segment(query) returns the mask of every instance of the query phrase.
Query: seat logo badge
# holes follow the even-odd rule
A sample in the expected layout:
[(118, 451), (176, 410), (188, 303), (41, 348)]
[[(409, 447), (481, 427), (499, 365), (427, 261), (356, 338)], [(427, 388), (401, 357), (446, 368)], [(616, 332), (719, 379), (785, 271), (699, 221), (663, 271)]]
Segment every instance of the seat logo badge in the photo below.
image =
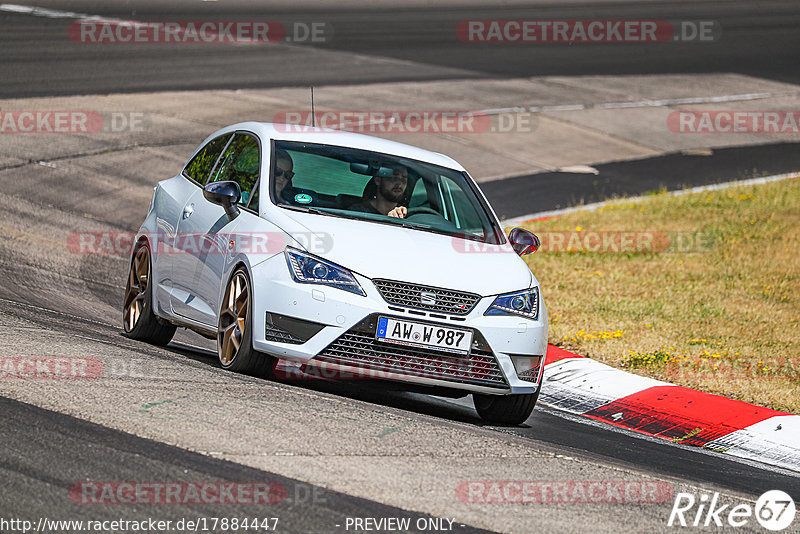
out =
[(422, 291), (420, 294), (420, 299), (422, 304), (427, 305), (436, 305), (436, 293)]

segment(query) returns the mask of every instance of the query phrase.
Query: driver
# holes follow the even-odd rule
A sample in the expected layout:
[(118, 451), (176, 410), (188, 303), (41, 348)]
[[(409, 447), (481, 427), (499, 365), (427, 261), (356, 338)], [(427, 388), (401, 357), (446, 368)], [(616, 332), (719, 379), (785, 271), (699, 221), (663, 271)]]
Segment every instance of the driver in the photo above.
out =
[(350, 207), (350, 210), (355, 211), (385, 215), (398, 218), (405, 218), (407, 214), (407, 208), (398, 204), (405, 194), (408, 180), (408, 171), (406, 167), (401, 165), (390, 166), (393, 170), (392, 177), (381, 177), (376, 174), (373, 178), (376, 184), (376, 194), (373, 198), (364, 200)]

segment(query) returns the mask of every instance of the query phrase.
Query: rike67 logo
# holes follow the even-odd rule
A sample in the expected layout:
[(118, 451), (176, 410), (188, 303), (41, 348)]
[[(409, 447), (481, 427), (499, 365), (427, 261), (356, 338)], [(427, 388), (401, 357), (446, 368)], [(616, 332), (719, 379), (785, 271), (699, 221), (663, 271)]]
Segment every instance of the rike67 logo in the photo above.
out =
[(720, 503), (720, 494), (716, 492), (712, 495), (705, 493), (698, 498), (690, 493), (677, 493), (668, 521), (668, 526), (693, 527), (739, 527), (752, 526), (751, 521), (753, 516), (762, 527), (771, 531), (781, 531), (790, 526), (794, 520), (796, 513), (795, 504), (791, 496), (780, 490), (770, 490), (761, 495), (753, 506), (747, 502), (735, 505)]

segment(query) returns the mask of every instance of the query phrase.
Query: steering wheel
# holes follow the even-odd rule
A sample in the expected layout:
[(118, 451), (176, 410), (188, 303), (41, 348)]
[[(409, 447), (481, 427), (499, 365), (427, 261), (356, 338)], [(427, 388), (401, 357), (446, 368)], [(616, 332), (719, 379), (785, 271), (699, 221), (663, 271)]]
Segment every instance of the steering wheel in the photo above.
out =
[(431, 208), (426, 207), (422, 206), (417, 206), (419, 207), (407, 208), (406, 218), (409, 218), (415, 215), (422, 214), (432, 214), (442, 218), (442, 215), (437, 211)]

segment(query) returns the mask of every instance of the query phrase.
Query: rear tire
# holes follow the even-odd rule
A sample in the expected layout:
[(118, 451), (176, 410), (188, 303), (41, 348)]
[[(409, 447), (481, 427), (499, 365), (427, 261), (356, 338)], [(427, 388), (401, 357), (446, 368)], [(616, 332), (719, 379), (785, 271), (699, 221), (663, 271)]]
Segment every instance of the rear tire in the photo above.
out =
[(228, 283), (221, 305), (218, 322), (217, 345), (218, 356), (221, 366), (225, 369), (245, 374), (268, 377), (272, 375), (275, 359), (269, 355), (261, 353), (253, 349), (252, 342), (253, 335), (252, 320), (252, 290), (248, 274), (245, 268), (240, 267), (234, 273)]
[(476, 410), (482, 419), (486, 422), (509, 425), (519, 425), (526, 421), (531, 414), (539, 397), (540, 386), (536, 393), (530, 394), (500, 395), (492, 395), (473, 393), (473, 402)]
[(161, 346), (168, 344), (176, 330), (175, 326), (161, 319), (154, 313), (152, 296), (153, 286), (151, 279), (152, 263), (149, 245), (141, 242), (134, 250), (131, 257), (129, 276), (126, 285), (125, 296), (123, 304), (123, 324), (126, 336), (133, 339)]

